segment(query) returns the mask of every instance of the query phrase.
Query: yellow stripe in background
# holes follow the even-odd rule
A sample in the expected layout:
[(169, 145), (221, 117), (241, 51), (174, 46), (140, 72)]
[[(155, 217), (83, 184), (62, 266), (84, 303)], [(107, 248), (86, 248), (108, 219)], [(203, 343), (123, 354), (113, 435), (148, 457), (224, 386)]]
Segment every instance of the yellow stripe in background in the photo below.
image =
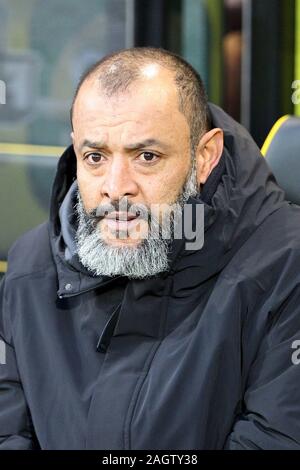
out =
[(265, 156), (271, 144), (271, 143), (275, 136), (278, 131), (283, 124), (289, 117), (289, 115), (285, 115), (276, 121), (276, 122), (273, 126), (266, 139), (261, 150), (262, 155)]
[[(296, 16), (295, 33), (295, 80), (300, 80), (300, 0), (296, 0), (296, 13), (295, 18)], [(295, 115), (300, 116), (300, 102), (299, 104), (295, 104)]]
[(5, 261), (0, 261), (0, 271), (1, 273), (5, 273), (7, 270), (7, 262)]
[(64, 147), (56, 146), (52, 146), (34, 145), (26, 144), (4, 143), (0, 143), (0, 153), (3, 154), (18, 155), (49, 156), (60, 157), (65, 149)]

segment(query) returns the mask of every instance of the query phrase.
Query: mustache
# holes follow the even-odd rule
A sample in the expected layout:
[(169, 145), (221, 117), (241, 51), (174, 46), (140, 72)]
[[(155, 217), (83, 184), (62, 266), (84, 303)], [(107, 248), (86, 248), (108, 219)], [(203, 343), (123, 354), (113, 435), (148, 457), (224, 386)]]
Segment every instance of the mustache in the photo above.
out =
[(137, 203), (131, 203), (126, 199), (121, 199), (118, 201), (112, 201), (105, 204), (101, 204), (95, 208), (85, 214), (88, 219), (92, 222), (95, 223), (99, 222), (112, 213), (126, 213), (131, 216), (137, 218), (145, 220), (149, 222), (151, 219), (151, 214), (149, 208), (143, 204)]

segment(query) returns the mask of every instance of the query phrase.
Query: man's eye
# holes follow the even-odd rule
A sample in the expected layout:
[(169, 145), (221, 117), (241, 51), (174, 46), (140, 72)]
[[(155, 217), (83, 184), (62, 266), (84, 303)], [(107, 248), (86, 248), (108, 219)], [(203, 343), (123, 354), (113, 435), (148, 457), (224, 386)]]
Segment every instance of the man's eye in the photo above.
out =
[(88, 154), (85, 159), (86, 159), (89, 164), (96, 164), (101, 162), (102, 160), (102, 155), (100, 154), (94, 153), (90, 153), (92, 154)]
[(150, 152), (143, 152), (140, 156), (142, 160), (142, 161), (151, 162), (155, 161), (158, 157), (154, 153)]

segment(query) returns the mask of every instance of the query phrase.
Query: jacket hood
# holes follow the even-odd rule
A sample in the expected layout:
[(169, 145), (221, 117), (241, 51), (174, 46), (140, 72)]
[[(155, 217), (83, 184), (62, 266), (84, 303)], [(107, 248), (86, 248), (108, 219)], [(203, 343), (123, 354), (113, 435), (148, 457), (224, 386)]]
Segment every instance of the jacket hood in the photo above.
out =
[[(199, 250), (186, 250), (186, 239), (174, 240), (170, 258), (170, 271), (161, 275), (162, 279), (174, 272), (183, 271), (187, 268), (196, 268), (198, 282), (204, 281), (222, 270), (247, 239), (268, 216), (285, 204), (284, 193), (278, 186), (257, 146), (247, 131), (217, 106), (210, 104), (210, 108), (212, 127), (220, 127), (224, 133), (224, 150), (220, 161), (197, 196), (188, 200), (191, 205), (204, 204), (204, 246)], [(78, 260), (71, 263), (65, 257), (66, 244), (63, 236), (59, 213), (60, 209), (69, 189), (76, 179), (76, 158), (73, 146), (69, 146), (60, 158), (52, 191), (49, 229), (52, 252), (57, 268), (59, 283), (58, 295), (67, 296), (65, 289), (66, 284), (71, 283), (75, 286), (71, 295), (94, 288), (103, 283), (113, 281), (109, 277), (95, 277), (85, 269)], [(77, 220), (71, 215), (69, 223), (74, 224)]]

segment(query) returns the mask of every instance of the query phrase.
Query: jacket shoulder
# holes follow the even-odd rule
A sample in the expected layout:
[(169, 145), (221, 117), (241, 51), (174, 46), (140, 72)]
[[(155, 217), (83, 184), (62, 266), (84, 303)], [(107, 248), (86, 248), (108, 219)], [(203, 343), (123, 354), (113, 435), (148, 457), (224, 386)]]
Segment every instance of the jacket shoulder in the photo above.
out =
[(40, 271), (44, 271), (53, 265), (53, 260), (49, 237), (48, 222), (45, 222), (27, 232), (17, 239), (10, 249), (8, 255), (8, 265), (7, 278), (13, 278)]
[(299, 283), (300, 279), (300, 272), (299, 268), (300, 260), (300, 207), (295, 205), (286, 203), (282, 208), (272, 214), (259, 226), (238, 251), (225, 270), (227, 277), (237, 280), (247, 280), (251, 279), (258, 283), (263, 290), (269, 292), (279, 281), (284, 284), (289, 283), (292, 290), (294, 285)]

